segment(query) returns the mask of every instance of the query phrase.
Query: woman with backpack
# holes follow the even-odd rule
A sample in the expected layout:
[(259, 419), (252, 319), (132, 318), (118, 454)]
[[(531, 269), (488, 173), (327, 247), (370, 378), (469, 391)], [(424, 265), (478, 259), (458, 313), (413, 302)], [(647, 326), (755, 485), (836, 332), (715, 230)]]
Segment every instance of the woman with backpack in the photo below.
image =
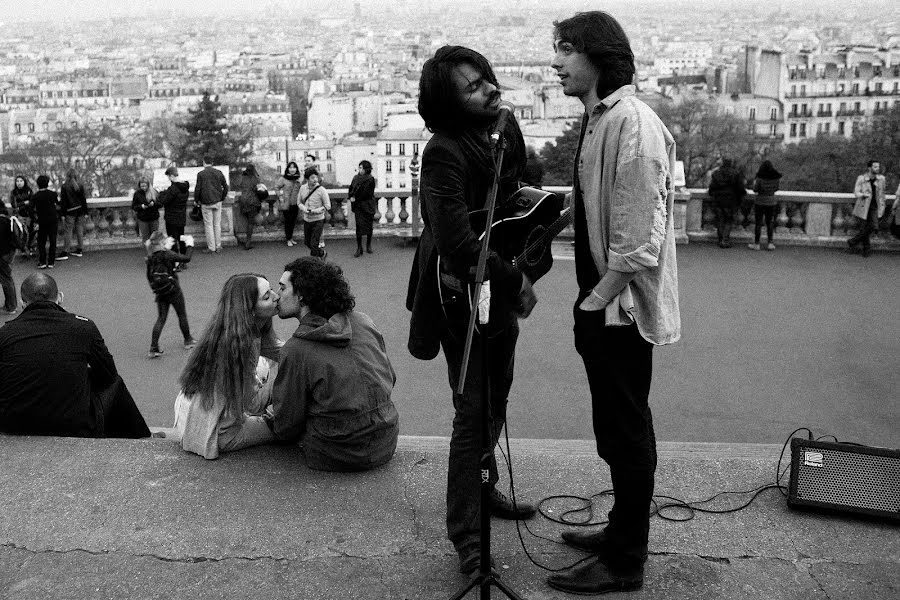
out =
[(782, 174), (775, 168), (770, 160), (764, 160), (760, 166), (756, 174), (753, 185), (753, 189), (756, 194), (754, 201), (755, 224), (754, 237), (754, 242), (748, 245), (749, 249), (758, 250), (762, 249), (760, 244), (762, 227), (765, 223), (767, 235), (767, 250), (776, 250), (773, 242), (775, 213), (777, 208), (775, 195), (778, 190)]
[(147, 356), (151, 359), (157, 358), (164, 353), (159, 346), (159, 339), (167, 318), (170, 306), (175, 309), (184, 342), (184, 348), (190, 350), (196, 343), (191, 335), (186, 312), (185, 300), (175, 268), (177, 263), (185, 263), (190, 261), (193, 250), (194, 241), (191, 235), (181, 236), (186, 246), (186, 254), (180, 254), (172, 251), (175, 239), (158, 230), (153, 232), (145, 243), (148, 254), (146, 272), (148, 281), (154, 294), (158, 316), (152, 331), (151, 346)]
[(132, 199), (132, 208), (136, 216), (138, 229), (142, 242), (146, 243), (152, 233), (158, 230), (160, 213), (157, 201), (157, 194), (150, 184), (150, 180), (144, 176), (140, 176), (137, 187), (134, 191)]
[(242, 243), (238, 234), (239, 229), (244, 228), (245, 238), (243, 244), (245, 250), (250, 250), (253, 246), (251, 239), (256, 217), (261, 212), (262, 200), (268, 198), (268, 190), (261, 182), (254, 165), (249, 164), (242, 173), (241, 184), (241, 192), (235, 203), (237, 209), (235, 213), (236, 221), (235, 236), (239, 245)]

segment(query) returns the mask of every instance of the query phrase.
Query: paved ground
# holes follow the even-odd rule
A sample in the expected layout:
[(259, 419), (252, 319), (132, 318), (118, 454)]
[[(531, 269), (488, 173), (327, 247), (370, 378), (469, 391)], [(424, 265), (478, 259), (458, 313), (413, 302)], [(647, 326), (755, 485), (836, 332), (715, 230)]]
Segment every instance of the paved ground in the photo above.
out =
[[(348, 475), (314, 472), (303, 467), (295, 447), (254, 448), (210, 461), (185, 453), (168, 440), (140, 441), (0, 437), (0, 597), (17, 600), (126, 599), (166, 599), (435, 600), (448, 598), (467, 581), (457, 573), (456, 557), (443, 531), (447, 439), (405, 438), (393, 462), (372, 472)], [(897, 525), (791, 511), (778, 491), (769, 490), (742, 512), (720, 515), (698, 514), (692, 521), (676, 523), (653, 518), (645, 586), (639, 593), (610, 596), (638, 600), (896, 600), (900, 594), (900, 538)], [(661, 444), (656, 492), (686, 499), (702, 499), (722, 490), (747, 490), (772, 481), (780, 445)], [(586, 496), (609, 487), (608, 473), (600, 468), (590, 443), (525, 440), (513, 442), (517, 493), (535, 500), (559, 493)], [(528, 560), (513, 524), (494, 520), (492, 548), (502, 579), (525, 599), (544, 600), (571, 598), (544, 585), (548, 573)], [(561, 568), (585, 557), (555, 542), (564, 527), (538, 516), (528, 524), (533, 533), (521, 530), (530, 557), (549, 568)], [(544, 506), (552, 516), (573, 505), (551, 500)], [(747, 496), (738, 494), (712, 506), (722, 509), (742, 502)], [(595, 508), (602, 519), (609, 505), (599, 501)]]
[[(708, 244), (678, 246), (683, 338), (677, 345), (656, 349), (652, 399), (659, 440), (678, 441), (781, 443), (791, 430), (806, 425), (818, 435), (832, 434), (843, 440), (900, 448), (900, 409), (893, 399), (900, 388), (898, 314), (900, 254), (880, 253), (866, 259), (829, 249), (780, 247), (776, 252), (754, 252), (742, 247), (724, 251)], [(139, 250), (94, 252), (58, 264), (53, 273), (66, 294), (66, 307), (96, 320), (136, 398), (152, 425), (171, 426), (171, 409), (185, 357), (173, 313), (161, 338), (166, 356), (153, 362), (145, 359), (155, 313)], [(531, 318), (523, 323), (510, 415), (511, 435), (523, 438), (591, 439), (587, 384), (571, 339), (571, 305), (574, 276), (574, 263), (563, 258), (537, 286), (540, 301)], [(413, 250), (392, 237), (375, 241), (376, 254), (353, 260), (353, 241), (329, 241), (329, 258), (342, 265), (358, 299), (358, 308), (371, 315), (384, 333), (399, 380), (395, 393), (404, 435), (448, 435), (451, 415), (443, 360), (424, 362), (411, 358), (405, 348), (409, 317), (403, 303)], [(277, 282), (284, 264), (303, 251), (265, 242), (249, 252), (229, 246), (222, 256), (199, 255), (182, 278), (194, 335), (198, 336), (227, 276), (252, 270)], [(18, 283), (33, 267), (18, 262), (13, 270)], [(291, 335), (295, 321), (275, 323), (281, 335)], [(571, 254), (568, 244), (559, 244), (557, 254)]]

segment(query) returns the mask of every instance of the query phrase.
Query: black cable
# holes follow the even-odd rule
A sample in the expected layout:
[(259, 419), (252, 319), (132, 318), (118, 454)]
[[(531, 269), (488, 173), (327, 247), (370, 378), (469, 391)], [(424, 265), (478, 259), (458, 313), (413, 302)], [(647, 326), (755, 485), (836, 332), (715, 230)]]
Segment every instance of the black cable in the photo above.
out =
[[(795, 434), (806, 431), (808, 440), (813, 441), (814, 437), (813, 433), (808, 427), (800, 427), (790, 433), (783, 445), (775, 471), (775, 482), (742, 491), (722, 491), (702, 500), (688, 501), (665, 495), (654, 495), (651, 499), (650, 517), (656, 516), (669, 522), (685, 522), (694, 519), (697, 513), (716, 514), (726, 514), (738, 512), (747, 508), (764, 492), (771, 489), (778, 489), (784, 497), (788, 495), (788, 488), (780, 483), (791, 464), (782, 470), (781, 466), (787, 449)], [(565, 494), (548, 496), (540, 500), (537, 509), (544, 518), (554, 523), (572, 527), (595, 526), (605, 524), (607, 520), (594, 520), (594, 498), (614, 495), (613, 489), (607, 489), (587, 497)], [(542, 564), (533, 557), (527, 547), (521, 531), (521, 522), (531, 536), (552, 543), (569, 547), (565, 542), (537, 534), (531, 530), (526, 521), (516, 519), (516, 528), (520, 543), (527, 558), (536, 566), (549, 572), (558, 572), (570, 569), (593, 558), (593, 553), (570, 565), (559, 568), (553, 568)], [(741, 505), (722, 509), (708, 508), (702, 506), (726, 495), (745, 495), (752, 494), (750, 498)], [(498, 444), (507, 466), (513, 504), (517, 506), (508, 431), (504, 423), (506, 450)], [(551, 515), (552, 509), (545, 507), (548, 503), (559, 500), (576, 501), (582, 504), (574, 508), (565, 510), (557, 517)], [(581, 513), (587, 513), (587, 519), (573, 520), (568, 516)], [(687, 511), (685, 516), (671, 516), (671, 511)], [(830, 437), (837, 443), (837, 438), (832, 435), (820, 436), (815, 441)], [(660, 503), (657, 499), (669, 501)]]

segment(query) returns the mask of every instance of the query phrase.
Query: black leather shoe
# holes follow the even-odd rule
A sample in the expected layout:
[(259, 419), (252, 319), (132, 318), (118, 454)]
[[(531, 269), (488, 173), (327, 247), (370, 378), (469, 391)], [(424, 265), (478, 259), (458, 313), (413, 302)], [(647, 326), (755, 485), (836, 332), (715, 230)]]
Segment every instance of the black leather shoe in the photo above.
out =
[(361, 256), (362, 256), (363, 252), (361, 248), (358, 248), (352, 257), (357, 258)]
[(572, 594), (592, 595), (614, 592), (628, 592), (640, 589), (643, 584), (644, 569), (641, 567), (629, 570), (612, 570), (598, 560), (595, 560), (564, 573), (554, 575), (548, 578), (547, 582), (552, 588)]
[(490, 499), (490, 505), (491, 515), (498, 518), (512, 520), (523, 520), (531, 518), (536, 512), (535, 507), (531, 504), (518, 499), (515, 504), (505, 495), (495, 488), (491, 490)]

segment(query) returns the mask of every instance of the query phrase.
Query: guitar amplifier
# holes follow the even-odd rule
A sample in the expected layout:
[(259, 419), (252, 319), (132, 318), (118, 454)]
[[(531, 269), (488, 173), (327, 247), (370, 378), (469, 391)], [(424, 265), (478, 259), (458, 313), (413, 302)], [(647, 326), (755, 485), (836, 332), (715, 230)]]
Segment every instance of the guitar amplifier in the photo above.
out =
[(853, 513), (890, 519), (900, 521), (900, 450), (896, 450), (842, 443), (815, 441), (794, 438), (791, 442), (791, 472), (788, 499), (788, 505), (793, 508), (815, 509)]

